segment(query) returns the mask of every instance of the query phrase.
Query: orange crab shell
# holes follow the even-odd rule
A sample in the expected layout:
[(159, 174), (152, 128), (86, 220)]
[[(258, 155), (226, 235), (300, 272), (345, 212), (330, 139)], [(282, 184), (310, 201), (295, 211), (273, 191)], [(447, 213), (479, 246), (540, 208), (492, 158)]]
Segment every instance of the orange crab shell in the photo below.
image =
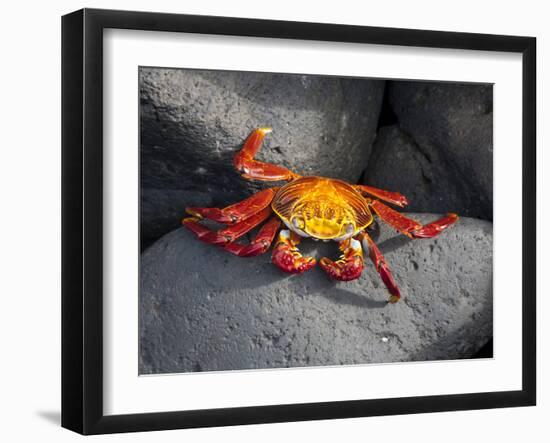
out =
[(273, 210), (290, 229), (303, 235), (325, 240), (332, 239), (345, 239), (361, 231), (373, 222), (373, 216), (364, 197), (349, 184), (341, 180), (312, 176), (300, 178), (289, 183), (280, 188), (273, 199), (271, 206)]

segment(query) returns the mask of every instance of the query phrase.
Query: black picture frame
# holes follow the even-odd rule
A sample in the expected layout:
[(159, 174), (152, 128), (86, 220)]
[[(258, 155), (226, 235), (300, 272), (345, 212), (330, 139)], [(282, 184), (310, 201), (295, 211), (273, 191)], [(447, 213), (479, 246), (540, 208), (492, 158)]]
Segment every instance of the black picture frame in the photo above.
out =
[[(536, 38), (525, 37), (309, 23), (141, 12), (83, 9), (64, 16), (62, 20), (62, 426), (83, 434), (93, 434), (324, 419), (524, 406), (536, 405), (536, 103)], [(523, 174), (522, 239), (522, 390), (512, 391), (313, 403), (118, 415), (103, 415), (103, 345), (102, 340), (103, 224), (103, 112), (103, 30), (109, 28), (326, 41), (522, 53), (523, 78), (522, 141)]]

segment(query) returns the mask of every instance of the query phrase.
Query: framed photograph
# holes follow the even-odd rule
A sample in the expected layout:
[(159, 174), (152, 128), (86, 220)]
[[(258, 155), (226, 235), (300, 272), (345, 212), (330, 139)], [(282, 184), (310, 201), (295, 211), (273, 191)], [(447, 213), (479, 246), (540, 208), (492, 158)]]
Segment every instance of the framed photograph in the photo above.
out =
[(535, 38), (233, 18), (84, 9), (62, 17), (62, 157), (63, 163), (62, 426), (83, 434), (92, 434), (536, 405), (536, 281), (535, 78), (536, 42)]

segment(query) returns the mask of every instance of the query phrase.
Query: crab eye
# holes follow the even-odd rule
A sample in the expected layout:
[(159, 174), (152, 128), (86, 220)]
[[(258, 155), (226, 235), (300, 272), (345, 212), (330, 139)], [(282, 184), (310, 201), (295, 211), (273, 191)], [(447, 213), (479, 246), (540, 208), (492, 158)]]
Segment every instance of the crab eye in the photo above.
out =
[(349, 235), (349, 234), (353, 234), (355, 230), (353, 223), (347, 223), (345, 227), (345, 233)]
[(292, 225), (296, 228), (301, 230), (304, 229), (305, 225), (304, 219), (301, 217), (300, 217), (297, 216), (292, 219)]

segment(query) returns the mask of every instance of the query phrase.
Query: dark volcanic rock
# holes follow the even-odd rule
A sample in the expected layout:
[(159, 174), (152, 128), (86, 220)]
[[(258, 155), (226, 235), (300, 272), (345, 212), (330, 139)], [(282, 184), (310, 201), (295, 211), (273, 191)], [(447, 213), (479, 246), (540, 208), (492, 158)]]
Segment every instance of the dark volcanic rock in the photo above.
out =
[[(370, 154), (378, 121), (385, 81), (298, 75), (149, 68), (141, 68), (140, 73), (140, 136), (141, 188), (143, 192), (141, 218), (142, 249), (175, 227), (183, 215), (185, 206), (224, 206), (239, 200), (264, 187), (265, 183), (244, 180), (232, 167), (232, 159), (254, 127), (273, 126), (273, 132), (267, 136), (258, 158), (288, 167), (302, 174), (317, 174), (357, 182)], [(181, 190), (207, 197), (203, 200), (193, 197), (183, 202)]]
[[(396, 115), (401, 129), (410, 136), (418, 150), (428, 162), (436, 163), (434, 169), (447, 171), (457, 189), (469, 194), (470, 206), (461, 214), (469, 216), (492, 220), (493, 164), (493, 90), (491, 84), (468, 84), (394, 81), (388, 84), (388, 93), (392, 109)], [(433, 207), (430, 211), (440, 211), (439, 207)]]
[(453, 166), (449, 165), (444, 155), (438, 149), (431, 150), (429, 157), (413, 140), (396, 125), (380, 128), (363, 182), (379, 188), (400, 192), (410, 200), (406, 210), (418, 212), (455, 212), (461, 215), (480, 215), (479, 196), (471, 192)]
[(181, 226), (181, 221), (185, 214), (185, 206), (212, 206), (215, 193), (214, 189), (206, 189), (205, 192), (163, 189), (162, 190), (146, 188), (140, 191), (140, 241), (142, 250), (150, 245), (164, 234), (173, 230)]
[[(388, 305), (386, 291), (369, 260), (362, 278), (352, 282), (330, 281), (318, 267), (303, 275), (291, 276), (283, 273), (270, 263), (270, 254), (248, 259), (235, 257), (216, 247), (202, 243), (183, 228), (167, 234), (142, 254), (140, 281), (140, 373), (158, 373), (349, 364), (422, 360), (469, 358), (492, 336), (492, 223), (462, 217), (458, 223), (435, 239), (411, 241), (382, 224), (373, 230), (373, 235), (387, 259), (404, 296), (403, 300), (394, 305)], [(305, 240), (302, 249), (319, 257), (323, 255), (338, 256), (335, 243), (317, 243)], [(416, 215), (423, 222), (434, 219), (436, 215)]]
[(330, 176), (356, 182), (367, 161), (375, 135), (384, 87), (384, 81), (298, 75), (149, 68), (141, 68), (140, 73), (141, 184), (144, 188), (202, 190), (202, 186), (215, 184), (219, 194), (256, 190), (258, 184), (242, 180), (232, 167), (232, 157), (255, 127), (271, 126), (274, 132), (266, 138), (259, 159), (288, 167), (301, 174)]

